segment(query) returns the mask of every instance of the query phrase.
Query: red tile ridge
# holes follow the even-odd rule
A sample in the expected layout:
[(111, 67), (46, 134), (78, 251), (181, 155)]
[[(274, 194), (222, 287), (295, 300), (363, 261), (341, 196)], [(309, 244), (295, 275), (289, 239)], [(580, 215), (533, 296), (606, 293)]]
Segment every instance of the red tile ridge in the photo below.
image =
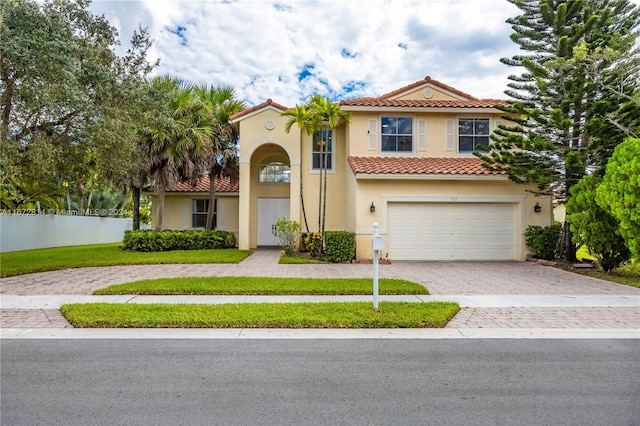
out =
[(430, 76), (426, 76), (423, 80), (420, 80), (405, 86), (383, 95), (379, 98), (389, 98), (400, 94), (407, 91), (425, 84), (431, 84), (453, 93), (457, 94), (470, 100), (478, 100), (478, 98), (454, 88), (439, 81), (431, 78)]
[(266, 100), (266, 101), (252, 107), (246, 109), (229, 117), (229, 121), (233, 121), (246, 115), (259, 110), (268, 106), (272, 106), (283, 111), (288, 110), (289, 108), (275, 102), (270, 98)]

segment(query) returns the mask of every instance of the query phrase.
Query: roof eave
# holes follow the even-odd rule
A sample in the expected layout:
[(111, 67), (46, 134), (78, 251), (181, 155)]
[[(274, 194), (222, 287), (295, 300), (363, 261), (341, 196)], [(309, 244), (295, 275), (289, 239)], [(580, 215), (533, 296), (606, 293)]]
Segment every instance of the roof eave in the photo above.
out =
[[(200, 197), (204, 195), (208, 195), (208, 190), (204, 190), (200, 191), (166, 191), (164, 195), (177, 195), (192, 196), (196, 196)], [(221, 196), (239, 196), (239, 191), (227, 192), (216, 191), (216, 197)], [(157, 196), (156, 192), (142, 191), (140, 194), (150, 196)]]
[(471, 107), (467, 108), (463, 107), (441, 107), (437, 108), (431, 107), (393, 107), (359, 106), (351, 106), (345, 105), (340, 108), (345, 111), (364, 112), (370, 112), (374, 111), (379, 112), (385, 112), (404, 113), (409, 112), (414, 113), (419, 112), (462, 113), (477, 113), (494, 114), (503, 113), (503, 111), (493, 107)]
[(485, 174), (381, 174), (359, 173), (355, 174), (356, 179), (367, 180), (480, 180), (499, 181), (508, 180), (507, 175)]

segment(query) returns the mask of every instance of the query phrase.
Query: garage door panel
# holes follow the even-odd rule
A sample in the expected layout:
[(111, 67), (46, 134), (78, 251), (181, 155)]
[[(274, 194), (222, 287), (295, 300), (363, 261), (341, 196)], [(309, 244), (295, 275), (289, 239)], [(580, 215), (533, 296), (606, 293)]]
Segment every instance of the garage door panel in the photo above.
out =
[(388, 250), (390, 259), (423, 260), (512, 260), (516, 258), (516, 205), (504, 203), (499, 204), (465, 203), (388, 203)]
[(468, 235), (468, 242), (473, 243), (482, 243), (487, 241), (486, 237), (484, 234), (480, 233), (471, 233), (469, 234)]

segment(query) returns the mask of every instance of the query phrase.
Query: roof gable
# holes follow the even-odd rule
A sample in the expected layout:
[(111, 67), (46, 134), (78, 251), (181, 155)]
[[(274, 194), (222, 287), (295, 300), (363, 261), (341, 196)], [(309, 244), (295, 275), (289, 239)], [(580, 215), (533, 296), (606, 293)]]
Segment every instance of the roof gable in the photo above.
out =
[(383, 95), (379, 98), (386, 99), (400, 99), (404, 98), (415, 99), (432, 99), (437, 92), (440, 96), (436, 96), (436, 98), (448, 98), (452, 100), (479, 100), (477, 98), (431, 78), (430, 76), (426, 76), (425, 79), (418, 81)]
[(267, 99), (267, 101), (244, 110), (231, 116), (228, 120), (232, 123), (235, 123), (244, 119), (248, 118), (252, 116), (260, 113), (265, 110), (273, 110), (280, 113), (289, 109), (289, 108), (275, 102), (271, 99)]
[(495, 99), (479, 99), (427, 76), (423, 79), (378, 97), (364, 97), (341, 101), (339, 105), (348, 111), (375, 108), (439, 110), (444, 109), (492, 109), (496, 104), (507, 105), (507, 101)]

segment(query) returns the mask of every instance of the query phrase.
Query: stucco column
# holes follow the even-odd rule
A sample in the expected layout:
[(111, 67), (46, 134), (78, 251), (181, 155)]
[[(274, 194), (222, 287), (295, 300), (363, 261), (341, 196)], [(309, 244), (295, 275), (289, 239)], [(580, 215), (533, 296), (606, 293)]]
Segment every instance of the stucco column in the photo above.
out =
[(239, 197), (238, 246), (239, 250), (246, 250), (250, 249), (250, 210), (251, 188), (251, 176), (250, 162), (241, 158), (240, 163)]

